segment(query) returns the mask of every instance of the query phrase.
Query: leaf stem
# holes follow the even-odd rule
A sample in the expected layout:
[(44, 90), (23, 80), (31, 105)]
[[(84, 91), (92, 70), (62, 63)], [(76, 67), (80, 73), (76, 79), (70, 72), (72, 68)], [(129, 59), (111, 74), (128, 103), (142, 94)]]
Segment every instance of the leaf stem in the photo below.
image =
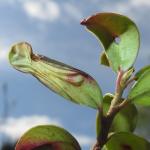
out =
[(126, 84), (123, 86), (120, 84), (123, 76), (125, 72), (123, 72), (120, 68), (117, 76), (116, 85), (116, 87), (115, 94), (110, 106), (110, 107), (106, 115), (106, 116), (102, 114), (99, 121), (100, 121), (101, 127), (101, 131), (97, 137), (97, 143), (94, 145), (93, 150), (101, 150), (104, 144), (107, 142), (108, 138), (108, 134), (112, 124), (114, 118), (117, 113), (124, 107), (128, 104), (128, 101), (124, 100), (125, 101), (121, 102), (122, 95), (125, 88), (126, 88)]

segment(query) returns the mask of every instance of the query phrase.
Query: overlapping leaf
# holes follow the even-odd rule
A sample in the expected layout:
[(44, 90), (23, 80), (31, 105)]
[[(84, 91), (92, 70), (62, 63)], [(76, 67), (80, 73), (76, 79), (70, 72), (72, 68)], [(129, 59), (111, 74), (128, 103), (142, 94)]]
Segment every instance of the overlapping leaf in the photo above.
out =
[[(133, 105), (135, 104), (129, 104), (125, 107), (119, 112), (118, 113), (115, 117), (113, 121), (112, 126), (110, 130), (110, 132), (133, 132), (136, 127), (137, 121), (137, 110), (135, 106)], [(105, 95), (103, 101), (103, 106), (104, 114), (106, 114), (110, 106), (111, 100), (112, 100), (114, 96), (108, 93), (108, 94)]]
[(56, 126), (50, 125), (41, 125), (43, 126), (38, 126), (33, 128), (28, 131), (21, 137), (16, 146), (16, 150), (81, 150), (81, 149), (78, 143), (74, 137), (68, 132), (62, 128)]
[(150, 70), (150, 65), (149, 65), (147, 66), (146, 66), (141, 69), (135, 74), (136, 80), (140, 78), (146, 71)]
[(133, 134), (131, 133), (123, 132), (121, 133), (117, 133), (111, 136), (110, 138), (104, 147), (103, 150), (150, 150), (150, 143), (144, 139)]
[(109, 60), (109, 62), (112, 68), (115, 72), (117, 72), (119, 67), (123, 70), (128, 70), (133, 64), (137, 56), (139, 47), (139, 33), (137, 28), (134, 22), (128, 18), (122, 15), (111, 13), (99, 13), (97, 14), (92, 16), (82, 21), (81, 24), (86, 26), (88, 30), (95, 34), (97, 37), (101, 42), (104, 47), (107, 56)]
[(138, 73), (137, 76), (138, 78), (136, 82), (129, 93), (128, 100), (131, 101), (132, 101), (137, 104), (145, 106), (150, 106), (150, 68), (149, 70), (147, 69), (142, 69), (144, 70), (140, 70), (142, 71)]
[(101, 91), (96, 81), (89, 75), (84, 72), (54, 60), (48, 58), (44, 56), (33, 54), (31, 46), (27, 43), (20, 43), (13, 46), (9, 54), (9, 60), (12, 66), (18, 70), (23, 72), (32, 74), (34, 76), (40, 81), (47, 87), (65, 98), (79, 104), (81, 104), (95, 108), (99, 108), (100, 105), (102, 100), (102, 96)]

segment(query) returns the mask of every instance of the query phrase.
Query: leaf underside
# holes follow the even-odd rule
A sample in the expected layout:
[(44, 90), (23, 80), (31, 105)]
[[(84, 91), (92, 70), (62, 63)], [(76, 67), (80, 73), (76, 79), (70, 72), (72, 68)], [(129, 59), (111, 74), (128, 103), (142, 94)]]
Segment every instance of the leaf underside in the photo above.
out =
[(58, 94), (71, 101), (75, 103), (80, 104), (94, 108), (99, 108), (101, 104), (102, 99), (102, 95), (101, 90), (98, 85), (97, 83), (91, 76), (84, 72), (74, 68), (70, 66), (44, 56), (39, 55), (32, 52), (32, 47), (27, 43), (23, 42), (15, 45), (11, 48), (9, 55), (9, 60), (12, 66), (16, 69), (22, 72), (31, 74), (47, 87)]
[(120, 68), (125, 71), (132, 67), (134, 63), (138, 53), (139, 45), (139, 41), (140, 35), (139, 37), (139, 32), (134, 22), (125, 16), (119, 14), (111, 13), (99, 13), (97, 14), (92, 16), (82, 21), (81, 24), (86, 26), (89, 31), (96, 35), (97, 38), (99, 39), (103, 46), (110, 63), (110, 65), (115, 72), (117, 72), (119, 68)]

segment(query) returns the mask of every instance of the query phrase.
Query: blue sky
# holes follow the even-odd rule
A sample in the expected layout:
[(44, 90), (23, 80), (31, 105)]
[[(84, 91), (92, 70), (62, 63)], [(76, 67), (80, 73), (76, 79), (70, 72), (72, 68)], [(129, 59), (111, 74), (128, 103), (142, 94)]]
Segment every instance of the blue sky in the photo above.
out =
[[(12, 137), (15, 133), (15, 126), (13, 134), (9, 135), (9, 129), (13, 121), (9, 118), (22, 122), (22, 117), (28, 117), (27, 122), (29, 122), (29, 126), (35, 123), (40, 123), (35, 121), (31, 122), (31, 120), (37, 120), (36, 116), (43, 123), (53, 122), (59, 124), (71, 132), (78, 136), (79, 141), (83, 144), (83, 150), (88, 148), (89, 141), (94, 139), (95, 135), (95, 110), (70, 103), (54, 93), (53, 93), (46, 88), (34, 78), (30, 76), (19, 72), (13, 69), (8, 63), (7, 56), (8, 51), (13, 44), (22, 41), (27, 41), (32, 45), (35, 52), (71, 65), (88, 73), (96, 79), (102, 88), (103, 93), (114, 91), (115, 74), (109, 69), (99, 65), (99, 54), (102, 49), (96, 39), (86, 31), (84, 27), (80, 25), (80, 20), (85, 18), (97, 12), (117, 12), (128, 16), (134, 20), (139, 28), (141, 35), (141, 45), (140, 52), (135, 65), (138, 69), (145, 65), (150, 63), (149, 41), (150, 37), (150, 31), (149, 27), (150, 19), (150, 0), (122, 0), (118, 1), (114, 0), (84, 0), (80, 1), (72, 0), (13, 0), (0, 0), (0, 65), (0, 86), (7, 82), (8, 86), (8, 96), (10, 104), (15, 103), (11, 108), (9, 112), (9, 117), (7, 121), (7, 129), (2, 128), (8, 132), (4, 132)], [(0, 109), (1, 115), (3, 110), (3, 103), (2, 105), (3, 94), (1, 89), (0, 93), (1, 99)]]

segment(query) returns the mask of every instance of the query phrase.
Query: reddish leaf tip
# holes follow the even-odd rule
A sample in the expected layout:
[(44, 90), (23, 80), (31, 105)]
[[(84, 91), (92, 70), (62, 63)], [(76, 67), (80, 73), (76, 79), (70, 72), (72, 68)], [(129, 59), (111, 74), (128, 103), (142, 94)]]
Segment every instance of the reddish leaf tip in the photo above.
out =
[(84, 19), (79, 23), (82, 25), (87, 25), (87, 21), (88, 20)]

